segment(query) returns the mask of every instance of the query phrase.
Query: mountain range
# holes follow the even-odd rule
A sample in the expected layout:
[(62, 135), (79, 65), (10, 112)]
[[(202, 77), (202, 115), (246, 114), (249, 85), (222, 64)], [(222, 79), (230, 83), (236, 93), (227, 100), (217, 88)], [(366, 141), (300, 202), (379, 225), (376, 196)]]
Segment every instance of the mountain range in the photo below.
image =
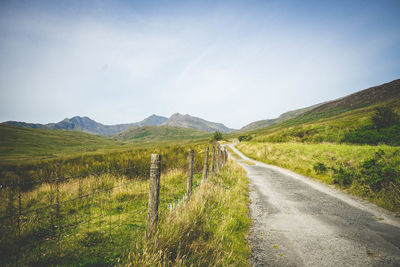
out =
[(161, 124), (167, 120), (167, 118), (153, 114), (147, 118), (139, 122), (133, 123), (110, 125), (105, 125), (95, 121), (87, 117), (76, 116), (70, 119), (67, 118), (57, 123), (39, 124), (21, 122), (11, 121), (4, 122), (3, 124), (15, 126), (20, 127), (40, 129), (51, 129), (72, 130), (101, 135), (112, 135), (117, 134), (122, 132), (130, 127), (152, 126), (156, 126)]
[(102, 135), (114, 135), (119, 134), (130, 128), (136, 128), (146, 126), (167, 126), (187, 128), (200, 131), (211, 132), (219, 131), (225, 133), (234, 131), (221, 123), (210, 122), (203, 119), (191, 116), (187, 114), (185, 115), (175, 113), (169, 118), (153, 114), (147, 118), (139, 122), (133, 123), (110, 125), (105, 125), (95, 121), (87, 117), (76, 116), (72, 118), (67, 118), (59, 122), (45, 124), (10, 121), (3, 122), (3, 124), (13, 126), (37, 129), (69, 130), (86, 132), (87, 133)]
[[(223, 133), (229, 133), (237, 131), (227, 127), (221, 123), (212, 122), (186, 114), (175, 113), (168, 118), (154, 114), (139, 122), (113, 125), (105, 125), (95, 121), (87, 117), (76, 116), (69, 119), (67, 118), (57, 123), (40, 124), (12, 121), (5, 122), (2, 124), (20, 127), (39, 129), (57, 129), (77, 131), (101, 135), (118, 135), (129, 129), (130, 133), (120, 135), (118, 138), (123, 139), (124, 136), (136, 136), (141, 132), (152, 132), (152, 134), (159, 132), (165, 133), (167, 130), (166, 126), (185, 128), (205, 132), (212, 132), (219, 131)], [(284, 113), (277, 118), (257, 121), (251, 123), (241, 128), (238, 132), (246, 132), (264, 128), (277, 124), (289, 124), (293, 125), (322, 118), (330, 117), (348, 111), (384, 102), (393, 99), (400, 98), (400, 78), (391, 82), (369, 88), (338, 99), (291, 111)], [(131, 128), (139, 128), (146, 126), (164, 126), (164, 129), (146, 128), (132, 131)], [(173, 131), (178, 132), (184, 136), (188, 136), (189, 132), (185, 132), (175, 129)], [(201, 135), (199, 132), (194, 135)]]

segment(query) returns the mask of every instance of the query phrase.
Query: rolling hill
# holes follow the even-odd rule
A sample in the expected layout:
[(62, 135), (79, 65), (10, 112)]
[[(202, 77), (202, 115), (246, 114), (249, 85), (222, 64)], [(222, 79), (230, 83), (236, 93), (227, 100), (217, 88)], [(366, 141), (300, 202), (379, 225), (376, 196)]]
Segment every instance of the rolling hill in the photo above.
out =
[(208, 132), (185, 128), (165, 125), (160, 126), (152, 126), (134, 127), (130, 128), (114, 137), (116, 140), (123, 141), (137, 142), (148, 141), (173, 141), (194, 139), (201, 138), (206, 138), (212, 135)]
[(240, 131), (248, 131), (267, 127), (274, 124), (297, 117), (319, 106), (325, 104), (323, 103), (304, 108), (298, 109), (281, 114), (278, 118), (262, 120), (253, 122), (241, 128)]
[(37, 160), (48, 159), (63, 156), (75, 155), (98, 150), (115, 148), (119, 149), (126, 146), (126, 144), (110, 139), (99, 136), (76, 131), (40, 129), (33, 129), (0, 124), (0, 163), (4, 164), (17, 161), (28, 160)]
[(211, 132), (219, 131), (223, 133), (226, 133), (234, 131), (234, 129), (229, 128), (224, 125), (225, 124), (207, 121), (203, 119), (191, 116), (187, 114), (183, 115), (179, 113), (175, 113), (165, 122), (161, 125), (173, 126), (187, 128), (194, 129), (202, 131)]
[(253, 135), (255, 141), (280, 142), (289, 142), (293, 141), (300, 142), (310, 142), (314, 143), (321, 142), (340, 142), (345, 134), (351, 130), (364, 126), (370, 123), (370, 119), (376, 107), (383, 106), (388, 106), (400, 112), (400, 80), (394, 80), (394, 81), (360, 91), (342, 98), (323, 103), (293, 118), (276, 123), (267, 127), (248, 131), (247, 132)]

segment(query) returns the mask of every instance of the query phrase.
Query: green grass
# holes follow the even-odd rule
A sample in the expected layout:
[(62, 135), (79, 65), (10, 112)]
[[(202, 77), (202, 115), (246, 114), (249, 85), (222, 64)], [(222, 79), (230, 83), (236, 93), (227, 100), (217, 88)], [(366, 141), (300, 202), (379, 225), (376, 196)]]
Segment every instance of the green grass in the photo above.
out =
[[(186, 153), (187, 149), (202, 146), (206, 143), (201, 139), (161, 142), (148, 142), (128, 144), (98, 136), (74, 131), (31, 129), (0, 125), (0, 184), (16, 182), (17, 176), (23, 182), (39, 181), (45, 178), (75, 176), (86, 176), (90, 173), (125, 168), (133, 165), (148, 166), (151, 153), (166, 153), (170, 158)], [(129, 175), (138, 175), (134, 171), (130, 171)]]
[[(58, 191), (55, 184), (45, 183), (31, 191), (22, 193), (21, 198), (22, 210), (32, 210), (46, 206), (50, 203), (56, 203), (57, 191), (60, 204), (58, 213), (56, 206), (25, 214), (21, 217), (20, 238), (18, 238), (17, 217), (1, 220), (1, 241), (2, 263), (6, 265), (14, 265), (17, 260), (19, 264), (40, 266), (47, 265), (115, 265), (119, 258), (126, 257), (135, 246), (141, 247), (146, 224), (148, 193), (148, 181), (144, 181), (125, 176), (117, 176), (110, 174), (105, 174), (98, 176), (91, 176), (77, 180), (72, 180), (58, 184)], [(186, 171), (182, 169), (171, 169), (162, 175), (161, 180), (159, 213), (161, 222), (165, 219), (169, 211), (169, 204), (177, 202), (185, 193), (186, 187)], [(18, 209), (19, 201), (17, 192), (11, 197), (13, 192), (3, 190), (0, 194), (2, 214), (7, 214)], [(199, 183), (201, 175), (194, 175), (194, 182), (195, 188)], [(68, 201), (82, 194), (82, 198), (75, 201)], [(84, 196), (91, 193), (90, 197)]]
[(228, 161), (227, 165), (219, 172), (212, 176), (195, 191), (191, 199), (186, 203), (168, 215), (165, 221), (161, 224), (155, 237), (141, 250), (132, 252), (127, 262), (122, 262), (131, 266), (249, 266), (248, 259), (251, 251), (246, 239), (250, 224), (248, 204), (248, 182), (244, 170), (232, 161)]
[[(390, 158), (395, 157), (392, 156), (395, 151), (400, 150), (398, 147), (394, 147), (383, 145), (379, 146), (359, 145), (331, 144), (327, 143), (321, 144), (281, 143), (271, 143), (247, 142), (245, 143), (240, 143), (236, 146), (240, 151), (249, 157), (259, 161), (289, 169), (295, 172), (309, 177), (313, 177), (321, 180), (326, 183), (331, 184), (337, 182), (335, 170), (340, 170), (341, 168), (346, 171), (355, 170), (359, 170), (365, 161), (374, 157), (377, 152), (381, 150)], [(346, 186), (341, 186), (351, 193), (364, 197), (382, 207), (395, 211), (400, 212), (400, 191), (397, 185), (379, 190), (372, 190), (371, 185), (353, 181), (349, 181), (353, 183)], [(317, 167), (318, 162), (326, 167), (326, 170), (322, 171)]]
[(212, 133), (197, 130), (179, 127), (167, 126), (143, 126), (145, 127), (131, 128), (119, 134), (114, 137), (118, 140), (123, 141), (136, 142), (140, 142), (169, 141), (173, 141), (190, 140), (202, 138), (208, 138)]
[[(0, 209), (3, 215), (15, 214), (13, 217), (0, 219), (0, 249), (2, 253), (2, 264), (6, 266), (15, 265), (41, 266), (46, 265), (69, 266), (94, 266), (124, 265), (145, 266), (163, 265), (230, 266), (248, 266), (250, 251), (246, 238), (250, 223), (248, 215), (248, 184), (244, 170), (230, 160), (227, 165), (200, 185), (201, 168), (197, 167), (194, 179), (194, 191), (189, 201), (181, 202), (186, 191), (187, 165), (179, 163), (167, 168), (163, 165), (164, 171), (161, 176), (159, 216), (159, 225), (157, 233), (150, 242), (146, 242), (145, 236), (149, 182), (141, 177), (135, 177), (110, 173), (51, 183), (46, 182), (27, 191), (21, 191), (21, 198), (18, 189), (3, 188), (0, 195)], [(38, 211), (23, 213), (19, 221), (16, 215), (20, 205), (22, 211), (43, 208)], [(176, 207), (170, 212), (171, 203)], [(200, 167), (203, 163), (198, 159)]]
[[(345, 109), (338, 111), (332, 111), (331, 113), (311, 114), (302, 115), (298, 117), (264, 128), (248, 132), (253, 136), (253, 141), (264, 142), (292, 142), (315, 143), (326, 142), (335, 143), (339, 143), (349, 131), (365, 126), (371, 123), (371, 117), (374, 112), (376, 107), (383, 106), (393, 107), (398, 113), (400, 110), (400, 99), (396, 99), (379, 104), (349, 110)], [(232, 134), (228, 136), (230, 137), (238, 136), (240, 134)]]
[(76, 131), (56, 130), (34, 129), (15, 127), (0, 124), (0, 161), (2, 165), (9, 163), (49, 159), (70, 156), (78, 154), (96, 152), (113, 149), (120, 149), (128, 146), (121, 142), (95, 135), (88, 134)]

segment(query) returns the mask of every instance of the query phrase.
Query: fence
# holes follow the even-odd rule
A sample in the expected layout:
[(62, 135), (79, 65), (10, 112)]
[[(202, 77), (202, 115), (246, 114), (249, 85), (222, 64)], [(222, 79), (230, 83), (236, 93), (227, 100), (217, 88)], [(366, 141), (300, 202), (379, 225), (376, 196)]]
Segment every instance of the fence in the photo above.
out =
[(164, 219), (169, 212), (191, 195), (194, 188), (207, 178), (209, 174), (219, 170), (227, 160), (227, 151), (217, 146), (212, 146), (211, 160), (209, 156), (209, 148), (207, 145), (203, 151), (190, 150), (187, 155), (153, 154), (147, 166), (129, 166), (125, 168), (99, 171), (83, 177), (72, 176), (41, 179), (37, 181), (21, 182), (21, 177), (16, 176), (13, 182), (1, 185), (0, 197), (2, 216), (0, 220), (1, 232), (0, 241), (1, 259), (2, 265), (73, 265), (77, 263), (100, 264), (112, 264), (119, 258), (124, 256), (133, 249), (137, 248), (145, 237), (150, 238), (156, 229), (157, 222)]

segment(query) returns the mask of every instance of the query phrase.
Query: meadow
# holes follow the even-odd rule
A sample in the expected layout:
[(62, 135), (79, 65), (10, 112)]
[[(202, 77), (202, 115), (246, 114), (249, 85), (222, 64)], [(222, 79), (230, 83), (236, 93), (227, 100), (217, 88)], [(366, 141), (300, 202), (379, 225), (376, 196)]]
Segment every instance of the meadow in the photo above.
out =
[[(21, 129), (7, 126), (0, 131), (3, 137), (0, 169), (1, 181), (0, 197), (1, 226), (0, 248), (3, 265), (27, 265), (32, 266), (55, 265), (105, 266), (134, 264), (140, 261), (141, 265), (164, 264), (178, 264), (182, 262), (209, 264), (240, 262), (241, 266), (246, 266), (249, 252), (245, 238), (249, 223), (247, 205), (247, 181), (242, 170), (232, 162), (211, 177), (199, 188), (204, 160), (204, 148), (209, 144), (200, 139), (188, 142), (165, 142), (134, 144), (127, 144), (104, 138), (76, 132), (44, 130)], [(159, 230), (150, 244), (145, 238), (149, 181), (150, 157), (152, 153), (161, 154), (162, 158), (159, 216)], [(190, 200), (186, 200), (186, 189), (188, 166), (187, 156), (189, 149), (193, 149), (195, 154), (193, 186), (194, 192)], [(234, 209), (228, 200), (233, 198), (241, 202)], [(188, 235), (183, 239), (181, 234)]]
[[(139, 149), (134, 151), (104, 154), (92, 156), (83, 156), (78, 158), (53, 160), (49, 162), (18, 166), (17, 171), (7, 170), (8, 180), (3, 183), (0, 193), (1, 202), (0, 209), (2, 215), (0, 219), (2, 261), (7, 265), (91, 265), (115, 265), (118, 258), (126, 256), (134, 242), (141, 239), (145, 229), (145, 221), (147, 213), (148, 189), (148, 179), (150, 164), (150, 153), (155, 152), (162, 154), (162, 171), (160, 193), (160, 218), (164, 218), (171, 205), (175, 205), (185, 196), (188, 164), (187, 151), (191, 148), (196, 150), (194, 169), (194, 186), (198, 186), (203, 165), (203, 151), (206, 144), (194, 146), (157, 147), (150, 149)], [(68, 173), (72, 175), (63, 176)]]
[(382, 207), (400, 213), (400, 148), (391, 146), (381, 145), (377, 146), (361, 145), (353, 145), (326, 143), (313, 144), (299, 143), (275, 143), (253, 142), (238, 143), (237, 148), (246, 155), (256, 160), (289, 169), (295, 172), (309, 177), (313, 177), (329, 184), (335, 184), (351, 193), (362, 197)]

